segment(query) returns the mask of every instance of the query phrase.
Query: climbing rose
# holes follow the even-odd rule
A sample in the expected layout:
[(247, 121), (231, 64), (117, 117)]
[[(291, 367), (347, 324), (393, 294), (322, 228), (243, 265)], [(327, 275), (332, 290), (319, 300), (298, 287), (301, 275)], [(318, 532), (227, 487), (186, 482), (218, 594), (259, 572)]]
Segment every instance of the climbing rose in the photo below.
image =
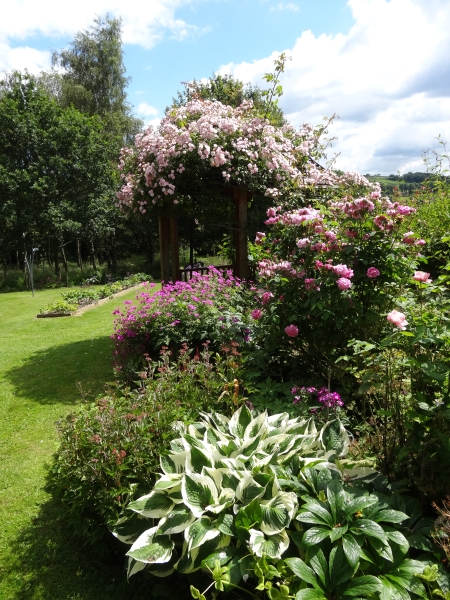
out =
[(379, 276), (380, 276), (380, 272), (377, 268), (373, 267), (370, 267), (367, 271), (367, 277), (370, 278), (375, 278)]
[(262, 312), (260, 309), (256, 309), (252, 311), (251, 315), (254, 320), (259, 320), (262, 314)]
[(426, 272), (418, 271), (416, 271), (413, 277), (415, 280), (420, 282), (427, 283), (431, 283), (432, 281), (430, 278), (430, 274)]
[(394, 310), (387, 314), (387, 320), (394, 324), (397, 327), (402, 330), (406, 329), (406, 327), (408, 323), (404, 314), (403, 313), (396, 310)]
[(285, 328), (285, 333), (290, 337), (297, 337), (299, 332), (298, 328), (294, 325), (292, 324)]
[(337, 280), (337, 282), (338, 288), (342, 291), (346, 290), (350, 288), (352, 284), (350, 280), (346, 278), (342, 277)]

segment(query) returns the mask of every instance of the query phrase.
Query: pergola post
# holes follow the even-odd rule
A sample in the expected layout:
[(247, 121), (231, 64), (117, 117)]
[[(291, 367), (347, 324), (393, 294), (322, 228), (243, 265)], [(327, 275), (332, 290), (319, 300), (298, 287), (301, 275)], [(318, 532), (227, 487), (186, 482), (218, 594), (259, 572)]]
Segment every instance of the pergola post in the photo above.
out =
[(180, 279), (180, 271), (179, 248), (178, 225), (178, 217), (173, 215), (169, 217), (170, 239), (171, 261), (172, 279), (173, 284)]
[(249, 193), (245, 190), (240, 188), (233, 188), (233, 198), (235, 205), (235, 249), (236, 253), (235, 272), (235, 276), (241, 279), (248, 279), (248, 247), (247, 224), (247, 206), (249, 197)]
[(159, 214), (159, 231), (160, 253), (161, 277), (161, 282), (168, 283), (170, 280), (170, 270), (169, 247), (169, 217), (165, 214)]

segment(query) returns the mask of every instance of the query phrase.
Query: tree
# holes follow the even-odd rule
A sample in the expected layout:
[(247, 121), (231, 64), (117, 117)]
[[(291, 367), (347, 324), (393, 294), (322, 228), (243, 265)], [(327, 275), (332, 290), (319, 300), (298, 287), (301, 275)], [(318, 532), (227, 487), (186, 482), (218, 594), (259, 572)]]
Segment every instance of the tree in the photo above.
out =
[(60, 254), (66, 268), (65, 245), (81, 237), (92, 247), (96, 240), (109, 234), (113, 229), (117, 212), (113, 201), (116, 182), (110, 160), (111, 153), (110, 140), (103, 135), (103, 128), (99, 117), (86, 115), (71, 107), (63, 109), (38, 86), (33, 76), (16, 73), (10, 76), (8, 87), (0, 99), (0, 227), (2, 262), (6, 265), (12, 251), (21, 252), (25, 245), (48, 248), (58, 271)]
[(61, 79), (61, 106), (73, 106), (79, 110), (92, 116), (96, 114), (102, 118), (108, 131), (114, 137), (119, 148), (125, 143), (129, 143), (142, 126), (142, 122), (133, 116), (127, 100), (126, 88), (131, 80), (125, 76), (121, 34), (121, 19), (96, 17), (92, 26), (87, 30), (77, 33), (69, 49), (53, 53), (52, 60), (53, 66), (65, 69)]

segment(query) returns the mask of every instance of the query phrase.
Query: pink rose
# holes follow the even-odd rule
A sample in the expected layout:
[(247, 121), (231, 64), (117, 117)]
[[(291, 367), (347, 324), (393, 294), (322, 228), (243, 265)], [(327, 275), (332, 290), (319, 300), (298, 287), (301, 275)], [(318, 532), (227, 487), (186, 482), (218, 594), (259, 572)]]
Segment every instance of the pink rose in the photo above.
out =
[(337, 280), (337, 282), (338, 288), (342, 291), (346, 290), (350, 288), (352, 284), (350, 280), (347, 278), (342, 277)]
[(403, 313), (396, 310), (392, 310), (387, 316), (387, 320), (394, 324), (397, 327), (402, 330), (406, 329), (406, 327), (408, 323), (404, 314)]
[(298, 328), (294, 325), (292, 324), (288, 326), (287, 326), (284, 331), (290, 337), (297, 337), (299, 332)]
[(373, 267), (371, 267), (368, 269), (366, 274), (368, 278), (375, 278), (379, 276), (380, 276), (380, 272), (377, 268)]
[(262, 314), (262, 312), (260, 309), (256, 309), (251, 312), (251, 315), (254, 320), (259, 320)]
[(429, 278), (430, 274), (426, 272), (420, 271), (416, 271), (413, 277), (414, 280), (421, 282), (426, 283), (430, 283), (433, 281)]

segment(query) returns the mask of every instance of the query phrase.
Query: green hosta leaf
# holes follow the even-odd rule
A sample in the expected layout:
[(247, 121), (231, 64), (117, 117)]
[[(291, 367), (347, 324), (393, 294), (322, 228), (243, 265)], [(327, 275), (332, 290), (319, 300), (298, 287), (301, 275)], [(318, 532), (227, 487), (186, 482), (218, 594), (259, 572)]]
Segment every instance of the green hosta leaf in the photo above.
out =
[(231, 417), (228, 424), (229, 432), (236, 437), (242, 439), (244, 438), (244, 434), (247, 427), (252, 420), (252, 415), (244, 403)]
[(145, 562), (137, 561), (131, 557), (128, 558), (127, 573), (127, 577), (128, 579), (133, 575), (147, 567), (147, 565)]
[(211, 468), (213, 465), (212, 461), (210, 460), (202, 450), (194, 446), (187, 455), (186, 464), (186, 468), (187, 472), (192, 473), (201, 474), (203, 467), (207, 467)]
[(301, 580), (312, 585), (318, 590), (322, 589), (320, 585), (317, 577), (313, 570), (308, 566), (307, 566), (305, 562), (299, 558), (286, 558), (284, 561), (294, 574)]
[(185, 472), (185, 466), (187, 454), (187, 451), (183, 451), (175, 454), (164, 455), (160, 457), (160, 463), (162, 471), (167, 475), (181, 473)]
[(154, 490), (158, 490), (162, 491), (167, 490), (171, 490), (180, 486), (181, 490), (181, 486), (182, 474), (174, 474), (172, 475), (165, 475), (161, 476), (154, 486)]
[(208, 506), (216, 504), (218, 500), (218, 492), (213, 480), (209, 477), (205, 475), (192, 474), (190, 475), (186, 474), (183, 479), (182, 488), (182, 494), (183, 500), (186, 505), (197, 518), (201, 517), (206, 510)]
[(378, 512), (372, 517), (374, 521), (378, 522), (383, 521), (394, 523), (400, 523), (410, 518), (405, 513), (398, 511), (390, 509), (383, 509)]
[(314, 546), (318, 544), (330, 535), (330, 529), (322, 527), (312, 527), (306, 531), (303, 537), (303, 544), (306, 546)]
[(150, 518), (160, 518), (166, 516), (171, 511), (174, 506), (174, 502), (165, 493), (151, 492), (151, 493), (138, 499), (128, 505), (128, 508), (141, 515)]
[(366, 575), (352, 580), (346, 584), (346, 589), (343, 593), (344, 596), (358, 596), (358, 597), (371, 595), (381, 591), (382, 585), (380, 581), (377, 577), (370, 575)]
[(260, 527), (263, 532), (267, 535), (272, 535), (280, 532), (284, 529), (289, 526), (291, 520), (297, 505), (297, 498), (294, 493), (284, 492), (279, 492), (273, 499), (266, 503), (263, 503), (261, 507), (262, 511), (262, 519)]
[(160, 536), (156, 536), (157, 526), (148, 530), (141, 535), (126, 554), (136, 560), (147, 563), (165, 563), (169, 561), (172, 555), (172, 551), (174, 547), (174, 543), (170, 540), (169, 536), (164, 535)]
[(251, 529), (250, 532), (249, 546), (256, 556), (262, 557), (264, 554), (274, 559), (282, 558), (280, 557), (287, 549), (289, 545), (289, 538), (284, 530), (277, 534), (265, 537), (263, 533), (257, 530)]
[(339, 419), (334, 419), (336, 420), (329, 421), (322, 429), (319, 436), (319, 440), (323, 449), (327, 451), (333, 451), (336, 455), (341, 456), (346, 454), (350, 443), (349, 437), (344, 427)]
[(301, 590), (295, 595), (295, 600), (326, 600), (325, 595), (320, 590), (309, 588)]
[(259, 498), (263, 495), (265, 491), (265, 487), (260, 486), (253, 478), (251, 475), (249, 475), (243, 478), (242, 478), (237, 487), (236, 492), (236, 496), (241, 503), (245, 505), (250, 503), (253, 499)]
[(215, 525), (219, 530), (223, 534), (231, 536), (235, 536), (236, 534), (233, 515), (229, 514), (220, 514), (216, 521)]
[(206, 567), (212, 570), (215, 566), (217, 561), (219, 561), (220, 566), (226, 565), (233, 557), (237, 557), (239, 560), (242, 556), (242, 553), (240, 549), (235, 548), (230, 546), (215, 551), (202, 561), (202, 567)]
[(358, 564), (360, 557), (360, 548), (358, 544), (353, 536), (349, 534), (345, 534), (342, 538), (342, 544), (345, 555), (350, 565), (354, 567)]
[(110, 530), (117, 539), (127, 544), (133, 544), (144, 531), (148, 530), (148, 521), (144, 519), (135, 518), (121, 517)]
[(354, 522), (351, 528), (354, 532), (363, 534), (364, 535), (377, 538), (387, 544), (387, 538), (386, 534), (380, 525), (371, 520), (365, 519), (359, 519)]
[(195, 519), (195, 517), (189, 509), (183, 505), (175, 507), (173, 511), (166, 517), (160, 520), (157, 533), (160, 535), (166, 534), (167, 535), (183, 532)]
[(216, 527), (215, 523), (211, 523), (211, 519), (208, 517), (203, 517), (198, 519), (185, 530), (184, 535), (186, 541), (188, 545), (188, 549), (190, 552), (195, 548), (199, 547), (205, 542), (214, 538), (220, 535), (220, 530)]
[(221, 469), (222, 473), (222, 486), (223, 488), (227, 488), (235, 490), (237, 487), (239, 483), (239, 479), (235, 473), (234, 473), (229, 469)]

